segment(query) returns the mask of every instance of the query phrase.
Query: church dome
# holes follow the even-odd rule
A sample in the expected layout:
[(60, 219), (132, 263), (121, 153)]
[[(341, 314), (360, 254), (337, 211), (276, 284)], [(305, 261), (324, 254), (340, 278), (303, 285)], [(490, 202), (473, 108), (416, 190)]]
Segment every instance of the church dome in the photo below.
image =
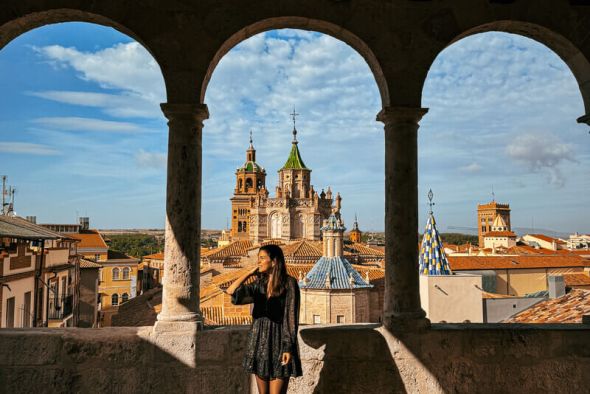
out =
[(239, 172), (250, 172), (261, 173), (265, 173), (265, 169), (264, 168), (253, 161), (246, 161), (241, 167), (236, 170)]

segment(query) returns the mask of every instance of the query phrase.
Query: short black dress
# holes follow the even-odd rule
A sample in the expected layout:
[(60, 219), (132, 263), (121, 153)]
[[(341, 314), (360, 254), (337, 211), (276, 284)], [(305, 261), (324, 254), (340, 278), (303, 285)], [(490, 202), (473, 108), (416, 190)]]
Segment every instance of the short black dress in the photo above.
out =
[[(300, 298), (299, 287), (295, 278), (288, 276), (286, 289), (280, 296), (266, 298), (267, 276), (262, 276), (250, 284), (243, 284), (232, 294), (232, 304), (239, 305), (254, 303), (252, 314), (253, 320), (243, 364), (246, 371), (267, 379), (284, 378), (302, 376), (302, 371), (297, 339)], [(281, 365), (281, 357), (284, 352), (291, 352), (291, 361), (286, 365)]]

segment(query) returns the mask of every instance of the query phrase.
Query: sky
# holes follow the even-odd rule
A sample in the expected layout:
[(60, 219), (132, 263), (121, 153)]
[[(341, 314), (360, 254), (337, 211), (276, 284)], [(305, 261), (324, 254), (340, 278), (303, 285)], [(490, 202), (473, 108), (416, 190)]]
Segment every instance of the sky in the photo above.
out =
[[(16, 210), (19, 215), (36, 215), (38, 223), (74, 223), (78, 216), (89, 216), (93, 228), (162, 228), (164, 221), (167, 125), (158, 104), (166, 101), (164, 83), (158, 65), (140, 44), (112, 29), (85, 23), (67, 23), (41, 27), (18, 37), (0, 51), (0, 171), (16, 189)], [(574, 121), (585, 112), (578, 86), (567, 65), (545, 46), (526, 38), (504, 33), (485, 33), (466, 38), (445, 49), (433, 63), (423, 90), (423, 106), (430, 109), (419, 129), (419, 189), (420, 229), (425, 225), (428, 208), (426, 194), (433, 189), (437, 223), (444, 232), (476, 227), (476, 205), (493, 199), (512, 205), (512, 227), (531, 227), (566, 233), (575, 231), (590, 233), (587, 209), (590, 202), (590, 138), (587, 127)], [(224, 228), (229, 217), (236, 169), (244, 163), (249, 133), (252, 129), (258, 163), (267, 169), (267, 187), (273, 196), (280, 168), (290, 152), (292, 123), (289, 114), (296, 108), (299, 146), (305, 164), (312, 169), (312, 183), (317, 191), (329, 186), (343, 196), (343, 219), (350, 228), (356, 212), (361, 230), (383, 231), (384, 206), (383, 125), (374, 120), (381, 106), (378, 88), (367, 64), (350, 46), (327, 35), (297, 30), (276, 30), (256, 35), (234, 47), (219, 63), (212, 76), (205, 98), (211, 117), (204, 123), (202, 228)]]

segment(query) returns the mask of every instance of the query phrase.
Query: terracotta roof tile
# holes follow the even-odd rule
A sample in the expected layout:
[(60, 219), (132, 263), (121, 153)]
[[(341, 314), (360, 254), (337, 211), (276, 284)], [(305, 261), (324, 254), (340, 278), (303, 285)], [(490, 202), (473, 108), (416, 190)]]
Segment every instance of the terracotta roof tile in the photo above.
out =
[(559, 244), (565, 244), (565, 242), (557, 238), (550, 237), (543, 234), (527, 234), (530, 236), (548, 242), (554, 242), (554, 241)]
[(368, 255), (372, 256), (383, 257), (385, 256), (385, 252), (382, 250), (376, 249), (369, 246), (367, 246), (361, 243), (351, 243), (353, 244), (348, 246), (348, 247), (352, 253), (356, 253), (362, 255)]
[(235, 241), (224, 247), (219, 248), (208, 251), (200, 255), (209, 259), (220, 259), (228, 257), (237, 256), (246, 256), (248, 251), (252, 246), (252, 241), (248, 240), (246, 241)]
[(72, 238), (80, 240), (80, 242), (78, 245), (78, 249), (91, 248), (100, 248), (109, 249), (105, 242), (103, 238), (97, 230), (85, 230), (78, 233), (67, 233)]
[(104, 267), (102, 265), (86, 259), (82, 258), (80, 260), (80, 267), (81, 269), (92, 268), (100, 268)]
[(516, 235), (514, 232), (510, 231), (491, 231), (487, 232), (482, 236), (487, 237), (516, 237)]
[(321, 242), (317, 242), (305, 240), (301, 240), (288, 245), (282, 247), (285, 258), (317, 258), (321, 257), (323, 253), (322, 250)]
[(590, 276), (584, 273), (571, 273), (569, 274), (563, 274), (564, 281), (566, 286), (590, 286)]
[(497, 256), (461, 256), (449, 255), (448, 258), (452, 271), (469, 270), (494, 269), (520, 269), (543, 268), (574, 267), (585, 267), (590, 266), (590, 260), (571, 254), (573, 255), (543, 255)]
[(590, 290), (574, 289), (569, 293), (559, 298), (542, 301), (504, 321), (507, 323), (582, 323), (582, 316), (590, 314)]
[(164, 254), (163, 252), (159, 252), (159, 253), (152, 254), (144, 256), (142, 257), (145, 259), (163, 260), (164, 260)]

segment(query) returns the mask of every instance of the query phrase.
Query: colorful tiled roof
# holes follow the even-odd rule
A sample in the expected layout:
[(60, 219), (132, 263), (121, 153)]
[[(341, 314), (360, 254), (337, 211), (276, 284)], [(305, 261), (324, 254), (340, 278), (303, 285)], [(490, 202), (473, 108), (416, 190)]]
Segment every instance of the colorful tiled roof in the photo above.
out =
[(346, 259), (340, 256), (332, 257), (322, 256), (299, 284), (300, 288), (323, 289), (337, 289), (368, 288), (373, 286), (366, 283), (362, 277), (352, 266)]
[(307, 169), (302, 159), (298, 147), (298, 143), (294, 142), (288, 158), (284, 165), (281, 169)]
[(462, 270), (499, 269), (520, 269), (543, 268), (576, 267), (585, 267), (590, 266), (590, 260), (577, 255), (572, 254), (570, 255), (531, 255), (509, 256), (499, 255), (501, 256), (458, 256), (452, 255), (448, 256), (448, 260), (453, 271)]
[(542, 301), (504, 321), (507, 323), (582, 323), (582, 316), (590, 314), (590, 290), (574, 289), (571, 292), (559, 298)]
[(419, 257), (419, 271), (421, 275), (452, 275), (451, 270), (443, 246), (441, 239), (436, 227), (436, 223), (433, 214), (431, 213), (428, 218), (421, 245)]

